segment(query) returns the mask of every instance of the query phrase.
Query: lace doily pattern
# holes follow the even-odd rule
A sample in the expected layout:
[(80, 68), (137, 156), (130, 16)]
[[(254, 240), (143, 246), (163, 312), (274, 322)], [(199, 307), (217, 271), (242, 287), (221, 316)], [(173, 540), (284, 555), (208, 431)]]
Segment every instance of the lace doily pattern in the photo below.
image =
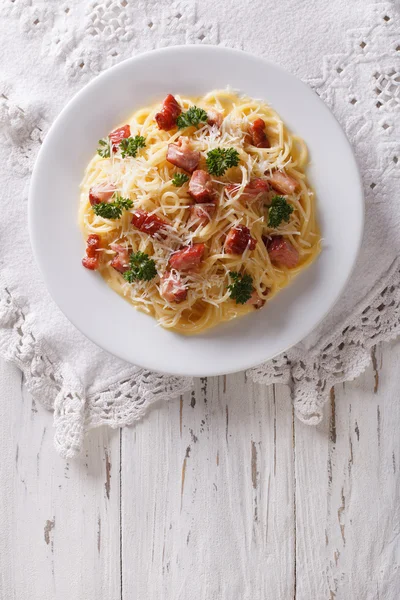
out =
[[(177, 0), (167, 3), (150, 0), (97, 0), (48, 2), (43, 0), (4, 0), (0, 7), (0, 16), (17, 27), (24, 42), (34, 53), (39, 51), (44, 71), (49, 75), (56, 65), (59, 90), (58, 98), (43, 99), (43, 91), (27, 100), (24, 90), (18, 92), (16, 84), (0, 80), (0, 131), (7, 153), (5, 161), (14, 175), (21, 179), (27, 178), (47, 128), (64, 102), (87, 81), (105, 69), (132, 55), (161, 46), (184, 44), (220, 44), (251, 50), (249, 38), (242, 33), (245, 29), (218, 19), (199, 19), (199, 6), (195, 1)], [(400, 174), (400, 144), (397, 130), (400, 108), (400, 5), (396, 2), (376, 2), (372, 1), (364, 6), (362, 27), (347, 32), (347, 43), (340, 52), (324, 57), (317, 71), (323, 75), (307, 81), (335, 114), (355, 149), (364, 179), (367, 211), (365, 256), (379, 245), (383, 230), (388, 239), (397, 239), (394, 234), (400, 223), (385, 214), (388, 199), (398, 193)], [(64, 457), (74, 456), (80, 451), (86, 430), (105, 424), (115, 427), (131, 424), (142, 417), (154, 402), (176, 397), (192, 387), (191, 378), (170, 377), (133, 367), (118, 380), (105, 382), (102, 390), (89, 394), (70, 366), (62, 362), (46, 339), (37, 335), (33, 311), (10, 283), (3, 278), (0, 282), (0, 354), (23, 370), (26, 383), (35, 398), (54, 412), (55, 445)], [(380, 341), (392, 339), (399, 333), (400, 303), (400, 264), (397, 259), (345, 321), (335, 327), (333, 333), (308, 348), (301, 344), (267, 363), (247, 371), (250, 378), (264, 384), (285, 383), (291, 386), (296, 415), (307, 424), (317, 424), (322, 417), (322, 408), (332, 385), (357, 377), (371, 360), (371, 348)], [(268, 39), (262, 39), (258, 48), (259, 53), (268, 53)], [(373, 222), (379, 222), (381, 227), (371, 227)]]
[(2, 94), (0, 96), (0, 129), (4, 144), (10, 149), (8, 160), (8, 164), (14, 175), (22, 178), (31, 172), (37, 152), (42, 142), (43, 133), (43, 129), (46, 125), (41, 117), (39, 107), (29, 102), (22, 106), (10, 99), (14, 94), (11, 86), (3, 86)]
[(104, 424), (115, 427), (131, 424), (141, 418), (147, 411), (150, 405), (159, 400), (167, 400), (178, 396), (191, 388), (193, 384), (192, 378), (167, 376), (147, 371), (141, 368), (134, 368), (134, 374), (127, 379), (112, 383), (103, 391), (85, 396), (85, 391), (69, 366), (61, 363), (57, 357), (50, 355), (50, 350), (34, 333), (34, 319), (27, 315), (7, 286), (4, 280), (0, 280), (0, 353), (7, 360), (13, 363), (23, 372), (26, 384), (32, 395), (48, 409), (54, 410), (55, 444), (60, 454), (67, 458), (72, 457), (80, 452), (85, 431)]
[(342, 125), (354, 148), (364, 176), (367, 205), (378, 203), (395, 187), (393, 178), (397, 179), (397, 190), (400, 177), (400, 141), (395, 125), (399, 123), (400, 103), (400, 40), (399, 35), (400, 5), (391, 1), (368, 6), (371, 13), (371, 25), (367, 28), (354, 30), (349, 32), (347, 47), (344, 53), (325, 57), (323, 63), (323, 76), (319, 79), (309, 80), (309, 84), (332, 110)]
[(249, 370), (248, 374), (254, 381), (266, 384), (285, 383), (290, 385), (296, 414), (301, 421), (311, 425), (317, 424), (322, 418), (323, 405), (327, 401), (331, 387), (341, 382), (353, 380), (361, 374), (371, 361), (371, 349), (379, 342), (394, 339), (400, 332), (400, 261), (396, 260), (377, 286), (357, 308), (354, 314), (338, 328), (334, 335), (330, 336), (308, 351), (297, 347), (258, 367)]
[(43, 37), (42, 54), (45, 60), (56, 60), (64, 70), (67, 77), (72, 80), (85, 81), (121, 60), (143, 51), (159, 47), (191, 43), (219, 44), (218, 33), (218, 24), (211, 22), (205, 22), (197, 18), (195, 2), (176, 1), (165, 3), (161, 3), (150, 0), (146, 2), (138, 2), (134, 0), (97, 0), (89, 2), (60, 2), (51, 6), (41, 0), (6, 0), (2, 11), (5, 15), (18, 18), (21, 32), (30, 38)]

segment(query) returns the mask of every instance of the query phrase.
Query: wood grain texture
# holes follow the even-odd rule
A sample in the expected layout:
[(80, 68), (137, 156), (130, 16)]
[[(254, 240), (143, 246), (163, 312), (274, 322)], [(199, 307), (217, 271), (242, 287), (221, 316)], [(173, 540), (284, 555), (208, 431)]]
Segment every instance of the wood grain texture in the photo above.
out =
[(13, 367), (0, 362), (1, 395), (0, 404), (0, 480), (1, 484), (0, 499), (0, 600), (50, 599), (69, 600), (73, 598), (113, 599), (119, 597), (120, 589), (119, 567), (115, 560), (119, 553), (119, 434), (105, 429), (95, 431), (86, 444), (82, 457), (76, 462), (66, 462), (54, 452), (51, 414), (35, 404), (21, 383), (21, 373)]
[[(243, 373), (227, 378), (225, 393), (223, 378), (205, 378), (197, 381), (194, 392), (185, 395), (181, 401), (158, 408), (155, 416), (138, 424), (134, 436), (127, 430), (122, 433), (122, 473), (123, 591), (125, 596), (160, 598), (250, 598), (256, 588), (261, 597), (292, 597), (294, 582), (294, 535), (292, 445), (292, 413), (288, 394), (275, 399), (272, 389), (245, 383)], [(151, 455), (151, 463), (133, 458), (147, 453)], [(134, 497), (128, 490), (136, 490)], [(139, 522), (146, 525), (138, 529)]]
[(375, 358), (371, 367), (358, 380), (338, 386), (331, 393), (331, 402), (326, 408), (326, 419), (313, 430), (298, 423), (296, 429), (297, 566), (297, 597), (339, 599), (356, 598), (396, 600), (400, 595), (400, 493), (397, 467), (400, 450), (399, 424), (400, 420), (399, 376), (398, 369), (400, 356), (399, 345), (392, 344), (383, 350), (374, 350)]
[(142, 422), (121, 432), (102, 429), (92, 432), (81, 459), (66, 464), (52, 448), (51, 414), (34, 404), (22, 385), (19, 371), (0, 362), (0, 529), (0, 600), (45, 598), (99, 600), (143, 599), (150, 600), (359, 600), (398, 600), (400, 585), (400, 437), (398, 433), (400, 414), (399, 382), (400, 343), (373, 350), (371, 368), (356, 381), (333, 389), (323, 422), (314, 429), (295, 421), (287, 387), (264, 387), (245, 380), (244, 374), (197, 380), (194, 391), (173, 402), (156, 405)]

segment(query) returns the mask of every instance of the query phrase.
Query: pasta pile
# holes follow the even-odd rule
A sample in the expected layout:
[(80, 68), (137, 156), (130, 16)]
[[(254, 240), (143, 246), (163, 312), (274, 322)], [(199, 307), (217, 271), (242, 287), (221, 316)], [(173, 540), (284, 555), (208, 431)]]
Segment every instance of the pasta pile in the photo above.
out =
[[(316, 217), (314, 194), (307, 183), (305, 172), (308, 160), (305, 142), (289, 132), (276, 112), (263, 102), (239, 95), (230, 90), (213, 91), (202, 97), (193, 99), (175, 96), (183, 112), (194, 106), (216, 111), (224, 117), (220, 126), (208, 122), (182, 129), (175, 127), (168, 132), (159, 128), (154, 116), (160, 109), (160, 104), (138, 110), (128, 121), (131, 137), (143, 136), (145, 143), (134, 156), (121, 157), (120, 152), (111, 152), (105, 157), (96, 154), (88, 165), (81, 186), (79, 222), (85, 238), (96, 233), (101, 239), (99, 272), (110, 286), (139, 309), (153, 316), (163, 327), (185, 334), (199, 333), (222, 322), (236, 318), (254, 310), (258, 303), (250, 301), (242, 303), (235, 301), (232, 291), (235, 280), (231, 274), (246, 275), (251, 283), (252, 299), (269, 300), (315, 259), (320, 249), (320, 237)], [(222, 176), (212, 176), (215, 210), (206, 223), (198, 223), (192, 217), (193, 198), (188, 194), (188, 180), (179, 187), (173, 183), (174, 175), (184, 172), (166, 159), (168, 144), (177, 142), (182, 135), (188, 138), (191, 149), (201, 152), (199, 168), (207, 171), (206, 160), (208, 152), (216, 148), (234, 148), (239, 156), (238, 165), (227, 169)], [(277, 226), (272, 226), (268, 217), (272, 200), (279, 194), (272, 187), (266, 196), (253, 202), (243, 201), (246, 186), (255, 178), (269, 179), (275, 172), (283, 172), (296, 181), (296, 191), (282, 196), (290, 206), (291, 214)], [(179, 273), (180, 281), (187, 291), (186, 297), (180, 302), (168, 301), (160, 292), (160, 280), (171, 271), (170, 258), (180, 249), (203, 243), (205, 247), (204, 256), (198, 267)], [(110, 264), (115, 254), (114, 244), (121, 245), (132, 253), (142, 252), (154, 261), (157, 275), (150, 280), (136, 279), (130, 282)], [(120, 218), (109, 219), (95, 214), (88, 197), (92, 186), (114, 182), (117, 194), (132, 201), (132, 207), (122, 211)], [(167, 223), (162, 235), (153, 236), (132, 226), (132, 214), (139, 209), (159, 217)], [(225, 243), (229, 231), (238, 226), (247, 227), (256, 243), (253, 250), (248, 245), (242, 254), (227, 253)], [(271, 257), (268, 244), (276, 236), (282, 236), (295, 250), (298, 257), (296, 266), (288, 267)], [(248, 131), (257, 118), (263, 120), (270, 147), (258, 147), (249, 142)]]

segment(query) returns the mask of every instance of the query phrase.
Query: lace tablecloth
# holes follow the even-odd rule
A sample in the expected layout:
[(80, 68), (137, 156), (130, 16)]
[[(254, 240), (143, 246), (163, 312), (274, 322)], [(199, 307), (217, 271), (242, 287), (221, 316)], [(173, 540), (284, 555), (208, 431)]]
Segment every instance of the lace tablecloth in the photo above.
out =
[(154, 400), (171, 398), (191, 388), (191, 378), (168, 377), (128, 365), (95, 347), (70, 325), (49, 297), (32, 257), (28, 238), (26, 208), (29, 180), (36, 153), (50, 124), (67, 100), (97, 73), (127, 57), (159, 46), (182, 44), (219, 44), (238, 48), (267, 57), (307, 82), (333, 110), (355, 149), (363, 175), (366, 198), (366, 228), (363, 246), (354, 275), (344, 295), (325, 321), (312, 335), (290, 351), (247, 372), (253, 380), (267, 384), (281, 382), (291, 385), (296, 414), (302, 420), (313, 425), (322, 419), (322, 407), (333, 384), (356, 377), (370, 360), (371, 349), (378, 341), (391, 339), (399, 332), (400, 278), (400, 210), (399, 206), (400, 156), (399, 121), (400, 99), (400, 10), (398, 2), (327, 0), (305, 3), (300, 0), (255, 0), (245, 5), (242, 0), (200, 1), (181, 0), (162, 4), (153, 0), (70, 0), (3, 0), (0, 6), (2, 50), (2, 75), (0, 81), (0, 123), (2, 139), (0, 169), (2, 188), (0, 314), (0, 353), (22, 369), (32, 394), (47, 407), (54, 410), (56, 448), (66, 457), (80, 452), (85, 431), (102, 424), (121, 427), (141, 418)]

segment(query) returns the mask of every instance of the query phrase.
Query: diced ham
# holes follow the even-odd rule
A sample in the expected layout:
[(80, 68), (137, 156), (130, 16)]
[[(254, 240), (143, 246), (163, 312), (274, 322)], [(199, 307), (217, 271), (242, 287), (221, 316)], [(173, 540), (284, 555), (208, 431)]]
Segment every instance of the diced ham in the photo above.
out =
[(96, 256), (96, 252), (100, 247), (100, 236), (96, 234), (90, 234), (87, 239), (87, 247), (86, 251), (88, 256), (92, 257)]
[(197, 225), (202, 225), (204, 226), (210, 223), (212, 216), (215, 212), (216, 206), (214, 203), (204, 204), (196, 204), (190, 208), (190, 223)]
[(179, 303), (186, 299), (187, 295), (187, 288), (182, 282), (178, 273), (167, 272), (160, 278), (160, 295), (166, 300), (171, 303), (174, 302)]
[(137, 209), (132, 216), (132, 223), (136, 228), (152, 237), (165, 227), (168, 223), (154, 214), (151, 214), (141, 209)]
[(230, 228), (227, 235), (224, 246), (226, 253), (233, 254), (243, 254), (247, 247), (251, 250), (255, 249), (256, 244), (256, 240), (250, 236), (250, 231), (247, 227), (240, 225)]
[(90, 270), (95, 270), (98, 268), (99, 260), (97, 257), (92, 257), (94, 258), (88, 257), (87, 256), (82, 259), (82, 265), (86, 268)]
[(131, 133), (129, 124), (128, 124), (116, 129), (109, 134), (109, 138), (112, 144), (113, 152), (115, 152), (118, 150), (118, 146), (122, 140), (122, 139), (130, 137)]
[(125, 247), (121, 245), (117, 244), (110, 244), (110, 248), (116, 252), (116, 254), (111, 261), (111, 265), (113, 268), (121, 273), (123, 273), (129, 269), (130, 265), (130, 251)]
[(259, 148), (269, 148), (270, 144), (265, 132), (265, 123), (263, 119), (259, 118), (254, 121), (249, 127), (248, 134), (249, 132), (249, 142), (253, 145)]
[(266, 301), (266, 300), (258, 295), (257, 291), (254, 290), (250, 298), (247, 302), (246, 304), (254, 305), (255, 309), (259, 309), (263, 307), (265, 305)]
[(180, 137), (177, 142), (168, 144), (168, 148), (166, 158), (172, 164), (190, 173), (196, 170), (200, 160), (200, 152), (196, 151), (190, 149), (190, 143), (187, 137)]
[[(269, 182), (265, 179), (259, 178), (255, 178), (250, 181), (245, 187), (241, 195), (240, 196), (240, 200), (246, 202), (244, 203), (250, 204), (256, 200), (262, 200), (264, 201), (268, 199), (268, 193), (270, 189)], [(229, 184), (225, 186), (225, 190), (229, 196), (234, 196), (238, 190), (239, 187), (238, 184)]]
[(159, 129), (165, 130), (167, 131), (175, 127), (177, 118), (182, 111), (180, 106), (172, 94), (168, 94), (163, 102), (162, 109), (155, 115), (155, 119), (158, 125)]
[(264, 197), (269, 191), (270, 187), (266, 179), (258, 178), (253, 178), (245, 187), (242, 196), (243, 199), (247, 197), (252, 198)]
[(179, 271), (185, 271), (190, 270), (196, 267), (201, 263), (204, 254), (205, 246), (202, 242), (185, 248), (176, 252), (172, 255), (169, 262), (170, 267)]
[(298, 187), (298, 183), (295, 179), (288, 175), (283, 171), (274, 171), (271, 176), (268, 177), (268, 180), (272, 188), (278, 192), (287, 195), (292, 194), (296, 191)]
[(206, 203), (212, 201), (214, 197), (214, 188), (211, 177), (206, 171), (202, 170), (197, 170), (193, 172), (190, 180), (189, 185), (188, 191), (190, 196), (198, 203)]
[(82, 263), (84, 267), (91, 270), (95, 270), (99, 267), (100, 255), (98, 251), (100, 247), (100, 237), (96, 234), (90, 234), (87, 239), (86, 256), (82, 259)]
[(208, 120), (207, 118), (207, 123), (212, 126), (214, 125), (219, 128), (221, 127), (223, 119), (223, 115), (219, 112), (214, 109), (209, 109), (207, 112)]
[(112, 183), (108, 182), (102, 182), (104, 183), (97, 184), (91, 187), (89, 191), (89, 200), (91, 205), (98, 204), (98, 203), (107, 202), (111, 199), (114, 194), (116, 190), (116, 186)]
[(286, 239), (282, 236), (275, 236), (267, 241), (267, 250), (272, 263), (290, 268), (296, 267), (299, 261), (299, 254), (296, 248)]

